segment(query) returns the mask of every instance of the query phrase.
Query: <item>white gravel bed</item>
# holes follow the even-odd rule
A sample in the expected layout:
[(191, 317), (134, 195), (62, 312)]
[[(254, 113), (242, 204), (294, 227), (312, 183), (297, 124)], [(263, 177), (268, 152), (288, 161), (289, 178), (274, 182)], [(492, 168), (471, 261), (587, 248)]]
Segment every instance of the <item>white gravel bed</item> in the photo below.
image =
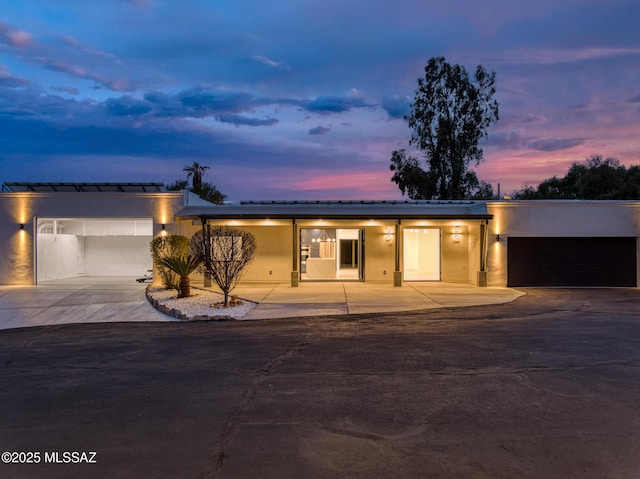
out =
[(167, 290), (162, 287), (150, 285), (147, 289), (147, 296), (152, 304), (156, 301), (159, 305), (176, 311), (184, 315), (189, 320), (197, 319), (224, 318), (240, 319), (250, 311), (258, 304), (241, 298), (242, 304), (229, 307), (212, 307), (213, 304), (224, 302), (224, 296), (220, 293), (193, 287), (191, 289), (191, 297), (177, 299), (177, 291), (173, 290)]

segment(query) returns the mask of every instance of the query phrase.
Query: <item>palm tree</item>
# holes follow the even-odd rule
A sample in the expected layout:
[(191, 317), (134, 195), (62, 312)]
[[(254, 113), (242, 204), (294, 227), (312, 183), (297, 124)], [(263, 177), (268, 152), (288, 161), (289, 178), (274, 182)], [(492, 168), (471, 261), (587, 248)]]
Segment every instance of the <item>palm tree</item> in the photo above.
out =
[(202, 185), (202, 177), (210, 167), (204, 165), (200, 165), (198, 162), (194, 161), (191, 166), (185, 166), (182, 171), (187, 172), (187, 179), (192, 178), (192, 188), (194, 192), (199, 193)]
[(178, 298), (188, 297), (191, 295), (190, 290), (190, 280), (189, 275), (199, 266), (199, 260), (195, 257), (187, 255), (174, 255), (176, 256), (171, 256), (160, 259), (160, 263), (164, 266), (180, 276), (180, 287), (178, 293)]

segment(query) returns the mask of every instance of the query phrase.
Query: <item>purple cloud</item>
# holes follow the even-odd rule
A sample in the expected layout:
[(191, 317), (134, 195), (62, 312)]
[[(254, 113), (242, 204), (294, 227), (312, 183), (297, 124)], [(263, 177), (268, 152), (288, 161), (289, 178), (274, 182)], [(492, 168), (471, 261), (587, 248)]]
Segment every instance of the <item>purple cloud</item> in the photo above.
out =
[(394, 97), (387, 97), (383, 98), (381, 104), (382, 108), (386, 111), (389, 117), (393, 119), (403, 119), (405, 115), (409, 115), (410, 109), (411, 99), (404, 97), (400, 97), (396, 96)]
[(108, 99), (105, 103), (105, 107), (109, 114), (116, 116), (140, 116), (152, 111), (152, 107), (148, 102), (135, 99), (126, 95), (116, 99)]
[(30, 82), (26, 79), (11, 75), (8, 68), (0, 63), (0, 87), (4, 86), (10, 88), (15, 88), (27, 86)]
[(582, 138), (574, 138), (560, 139), (551, 138), (547, 139), (543, 139), (535, 140), (530, 143), (530, 147), (536, 150), (548, 152), (562, 150), (574, 147), (583, 144), (585, 140)]
[(270, 126), (278, 123), (278, 119), (271, 118), (263, 119), (251, 118), (239, 115), (220, 115), (215, 117), (217, 120), (224, 123), (231, 123), (237, 126), (243, 125), (250, 126)]
[(0, 21), (0, 40), (13, 47), (20, 48), (27, 48), (33, 46), (33, 38), (31, 34), (10, 25), (1, 20)]
[(316, 126), (318, 127), (311, 128), (308, 132), (309, 135), (325, 135), (331, 131), (331, 127), (321, 126)]
[(67, 93), (71, 95), (78, 95), (80, 92), (80, 90), (76, 88), (68, 86), (60, 86), (58, 87), (52, 87), (53, 90), (62, 92)]
[(255, 108), (261, 104), (251, 94), (243, 92), (219, 91), (209, 90), (201, 88), (192, 88), (181, 93), (177, 96), (185, 108), (195, 117), (204, 117), (214, 115), (218, 113), (227, 113), (245, 111)]
[(364, 101), (363, 94), (356, 90), (352, 90), (349, 94), (339, 96), (331, 95), (318, 97), (312, 100), (304, 101), (300, 102), (300, 106), (304, 109), (310, 112), (324, 114), (348, 112), (353, 109), (370, 107), (373, 105), (369, 105)]

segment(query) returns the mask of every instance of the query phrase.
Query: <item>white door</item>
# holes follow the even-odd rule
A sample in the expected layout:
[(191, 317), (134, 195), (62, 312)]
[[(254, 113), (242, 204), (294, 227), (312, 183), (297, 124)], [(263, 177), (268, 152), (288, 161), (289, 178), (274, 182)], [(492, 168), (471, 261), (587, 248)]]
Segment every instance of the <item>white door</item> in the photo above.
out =
[(439, 281), (441, 278), (441, 258), (441, 230), (437, 228), (408, 228), (403, 230), (403, 269), (405, 281)]

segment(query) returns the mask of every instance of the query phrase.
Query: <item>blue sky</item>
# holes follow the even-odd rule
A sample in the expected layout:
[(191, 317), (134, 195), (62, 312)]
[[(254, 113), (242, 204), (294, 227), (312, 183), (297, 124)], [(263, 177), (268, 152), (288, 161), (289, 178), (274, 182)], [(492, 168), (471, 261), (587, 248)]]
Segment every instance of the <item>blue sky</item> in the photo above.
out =
[(388, 167), (392, 150), (406, 147), (410, 132), (403, 118), (428, 58), (440, 55), (473, 71), (479, 63), (495, 73), (501, 118), (484, 143), (485, 160), (476, 170), (479, 177), (506, 192), (565, 173), (570, 164), (596, 154), (615, 157), (625, 165), (640, 164), (640, 3), (636, 0), (538, 0), (534, 2), (454, 0), (446, 2), (426, 0), (281, 0), (277, 2), (248, 0), (219, 1), (203, 0), (4, 0), (0, 6), (0, 181), (159, 181), (167, 183), (183, 177), (182, 167), (196, 161), (211, 166), (206, 178), (232, 199), (401, 199)]

